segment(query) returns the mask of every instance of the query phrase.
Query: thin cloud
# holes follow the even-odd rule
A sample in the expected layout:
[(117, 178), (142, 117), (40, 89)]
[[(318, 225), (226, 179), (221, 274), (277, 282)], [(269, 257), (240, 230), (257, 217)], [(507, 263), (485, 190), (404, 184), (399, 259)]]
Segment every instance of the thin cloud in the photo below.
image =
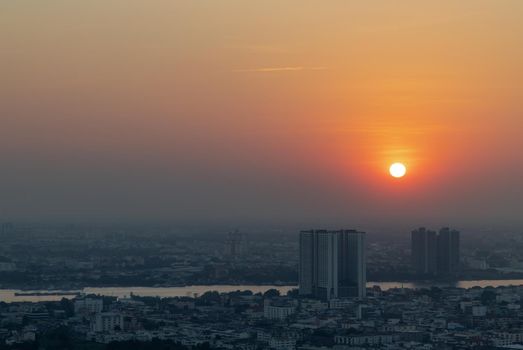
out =
[(319, 67), (315, 67), (293, 66), (288, 66), (286, 67), (264, 67), (248, 69), (236, 69), (232, 71), (235, 72), (262, 72), (260, 73), (267, 72), (275, 72), (296, 71), (307, 71), (326, 70), (329, 68), (321, 66)]

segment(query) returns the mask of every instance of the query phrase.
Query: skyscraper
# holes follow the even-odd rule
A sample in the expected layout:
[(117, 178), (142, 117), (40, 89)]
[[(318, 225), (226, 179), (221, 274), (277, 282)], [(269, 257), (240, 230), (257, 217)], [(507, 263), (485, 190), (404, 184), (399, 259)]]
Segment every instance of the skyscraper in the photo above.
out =
[(432, 275), (438, 275), (442, 276), (454, 273), (458, 271), (460, 259), (460, 235), (458, 231), (447, 228), (442, 228), (437, 235), (435, 231), (428, 230), (424, 228), (420, 228), (411, 232), (411, 246), (412, 268), (417, 274)]
[(246, 250), (246, 239), (245, 235), (238, 230), (234, 230), (236, 231), (229, 232), (226, 242), (226, 254), (229, 259), (233, 261), (245, 254)]
[(460, 258), (460, 235), (459, 231), (453, 230), (447, 227), (448, 228), (442, 228), (439, 232), (437, 243), (438, 249), (438, 257), (437, 261), (438, 269), (438, 273), (443, 275), (447, 274), (451, 274), (457, 272), (459, 268)]
[(309, 231), (301, 231), (300, 236), (300, 294), (312, 296), (326, 300), (347, 297), (364, 297), (366, 290), (365, 237), (365, 233), (352, 230), (329, 231), (325, 230), (313, 230)]
[(300, 253), (299, 278), (299, 290), (300, 294), (305, 295), (313, 295), (313, 283), (314, 275), (313, 271), (314, 265), (314, 247), (313, 249), (315, 235), (313, 231), (301, 231), (299, 245)]
[(428, 230), (423, 227), (411, 232), (412, 267), (417, 274), (436, 274), (437, 270), (437, 236), (435, 231)]

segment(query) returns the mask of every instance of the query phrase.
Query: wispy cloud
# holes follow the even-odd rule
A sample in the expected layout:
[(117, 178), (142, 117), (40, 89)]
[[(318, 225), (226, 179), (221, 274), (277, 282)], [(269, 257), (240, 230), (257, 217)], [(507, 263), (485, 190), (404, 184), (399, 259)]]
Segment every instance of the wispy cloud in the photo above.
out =
[(326, 70), (329, 68), (321, 66), (315, 67), (293, 66), (286, 66), (284, 67), (265, 67), (246, 69), (234, 69), (233, 72), (262, 72), (260, 73), (269, 72), (277, 72), (298, 71), (309, 71)]

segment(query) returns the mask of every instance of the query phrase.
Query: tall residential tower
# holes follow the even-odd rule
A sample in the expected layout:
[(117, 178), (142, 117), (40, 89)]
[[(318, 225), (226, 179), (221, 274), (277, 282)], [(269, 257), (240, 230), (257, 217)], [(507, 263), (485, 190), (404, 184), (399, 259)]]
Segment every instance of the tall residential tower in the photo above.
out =
[(435, 275), (444, 276), (452, 274), (459, 270), (460, 256), (460, 235), (459, 231), (443, 228), (437, 233), (424, 228), (420, 228), (411, 232), (411, 246), (412, 268), (419, 275)]
[(438, 273), (445, 275), (454, 273), (458, 271), (460, 262), (460, 232), (456, 230), (452, 230), (448, 228), (443, 228), (439, 231), (437, 247), (438, 255), (437, 263), (438, 269)]
[(435, 231), (428, 230), (423, 227), (413, 231), (412, 230), (411, 237), (412, 265), (415, 272), (421, 275), (429, 275), (436, 274), (437, 270), (437, 235)]
[(336, 231), (318, 230), (300, 232), (300, 294), (311, 296), (326, 300), (348, 297), (364, 297), (366, 290), (365, 237), (365, 233), (354, 230), (340, 230)]

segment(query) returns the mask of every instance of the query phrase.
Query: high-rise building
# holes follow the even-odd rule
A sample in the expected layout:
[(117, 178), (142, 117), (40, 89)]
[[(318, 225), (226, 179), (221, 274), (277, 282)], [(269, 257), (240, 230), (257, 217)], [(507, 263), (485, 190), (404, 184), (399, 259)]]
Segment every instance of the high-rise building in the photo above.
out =
[(300, 254), (299, 277), (299, 290), (300, 294), (305, 295), (313, 295), (314, 265), (314, 247), (313, 249), (315, 238), (314, 240), (315, 235), (313, 231), (303, 231), (300, 233), (299, 244)]
[(453, 230), (447, 227), (448, 228), (442, 228), (439, 232), (437, 243), (438, 259), (437, 258), (438, 274), (451, 274), (457, 272), (459, 268), (460, 258), (460, 235), (459, 231)]
[(413, 270), (418, 274), (429, 275), (446, 275), (454, 273), (458, 271), (460, 260), (460, 236), (459, 231), (443, 228), (437, 233), (424, 228), (420, 228), (411, 232), (411, 253)]
[(240, 230), (236, 230), (228, 233), (226, 244), (226, 254), (230, 260), (235, 260), (237, 259), (246, 253), (246, 239), (245, 234), (239, 231)]
[(354, 230), (340, 230), (336, 231), (318, 230), (300, 232), (300, 294), (311, 296), (326, 300), (348, 297), (364, 297), (366, 290), (365, 237), (365, 233)]
[(0, 233), (4, 235), (6, 235), (12, 233), (14, 229), (14, 224), (10, 222), (5, 222), (0, 225)]
[(437, 270), (437, 236), (435, 231), (428, 230), (423, 227), (411, 232), (412, 267), (417, 274), (423, 274), (425, 275), (436, 274)]

